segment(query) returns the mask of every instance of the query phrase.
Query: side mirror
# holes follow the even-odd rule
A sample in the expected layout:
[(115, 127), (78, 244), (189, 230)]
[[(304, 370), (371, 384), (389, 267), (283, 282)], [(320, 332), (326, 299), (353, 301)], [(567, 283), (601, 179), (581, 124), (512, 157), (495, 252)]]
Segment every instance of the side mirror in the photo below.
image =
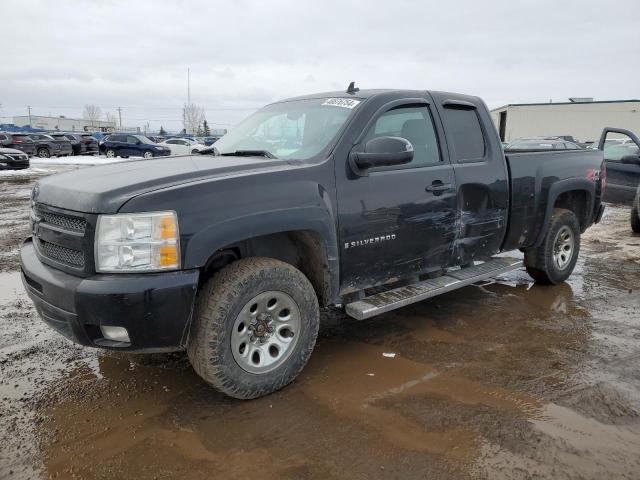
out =
[(363, 170), (376, 167), (402, 165), (412, 161), (414, 154), (414, 150), (412, 144), (404, 138), (383, 136), (369, 140), (365, 145), (363, 152), (352, 152), (350, 158), (357, 168)]
[(626, 155), (621, 158), (620, 161), (623, 164), (634, 164), (640, 166), (640, 155)]

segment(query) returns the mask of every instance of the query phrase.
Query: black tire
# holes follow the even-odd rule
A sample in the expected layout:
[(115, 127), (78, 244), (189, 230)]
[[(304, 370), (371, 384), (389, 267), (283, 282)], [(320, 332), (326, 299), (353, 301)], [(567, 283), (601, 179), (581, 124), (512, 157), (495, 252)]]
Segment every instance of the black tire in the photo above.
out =
[(105, 153), (107, 158), (116, 158), (116, 152), (112, 149), (107, 149)]
[[(580, 227), (578, 219), (572, 211), (565, 209), (555, 208), (545, 237), (540, 247), (526, 249), (524, 262), (527, 272), (537, 283), (546, 284), (556, 284), (565, 281), (571, 274), (576, 264), (579, 255), (580, 245)], [(573, 247), (565, 265), (559, 266), (554, 255), (555, 254), (559, 235), (566, 233), (570, 231), (573, 237)]]
[[(203, 285), (198, 294), (195, 317), (192, 324), (187, 347), (188, 356), (195, 371), (209, 384), (229, 396), (240, 399), (252, 399), (277, 391), (292, 382), (306, 364), (314, 347), (319, 328), (319, 306), (314, 290), (308, 279), (298, 270), (289, 264), (270, 258), (255, 257), (240, 260), (224, 268)], [(262, 373), (249, 373), (237, 362), (232, 351), (232, 331), (237, 318), (256, 295), (269, 291), (284, 292), (294, 301), (300, 312), (300, 330), (295, 343), (286, 357), (275, 369)]]
[(155, 154), (151, 151), (145, 151), (143, 154), (143, 158), (148, 158), (146, 159), (154, 158), (155, 156)]
[(199, 150), (195, 149), (194, 148), (191, 152), (191, 154), (196, 155), (194, 154), (198, 154)]
[[(630, 222), (632, 231), (636, 233), (640, 233), (640, 213), (639, 209), (637, 205), (632, 206)], [(640, 200), (637, 202), (640, 203)]]
[(48, 149), (44, 147), (42, 147), (37, 150), (37, 156), (40, 158), (50, 158), (50, 153)]

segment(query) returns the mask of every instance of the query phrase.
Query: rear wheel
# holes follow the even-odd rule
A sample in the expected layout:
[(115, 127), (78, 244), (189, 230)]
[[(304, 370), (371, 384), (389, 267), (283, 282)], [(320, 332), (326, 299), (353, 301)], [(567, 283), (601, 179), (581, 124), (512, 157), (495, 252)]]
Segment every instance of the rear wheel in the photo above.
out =
[(308, 279), (298, 270), (289, 264), (273, 259), (256, 257), (240, 260), (228, 266), (219, 272), (202, 287), (198, 295), (196, 316), (191, 329), (187, 351), (194, 369), (203, 379), (222, 392), (235, 398), (250, 399), (271, 393), (284, 387), (294, 380), (307, 362), (315, 344), (319, 323), (319, 308), (315, 293)]
[(43, 147), (42, 147), (38, 149), (37, 152), (38, 157), (43, 158), (48, 158), (50, 157), (50, 153), (48, 149)]
[(578, 258), (580, 246), (580, 228), (578, 219), (572, 211), (564, 209), (556, 208), (552, 216), (545, 238), (539, 247), (527, 249), (525, 253), (525, 265), (528, 273), (536, 282), (544, 284), (556, 284), (565, 280), (571, 275)]
[(109, 158), (115, 158), (116, 156), (115, 151), (112, 149), (108, 149), (106, 152), (106, 157)]
[(636, 233), (640, 233), (640, 211), (638, 207), (638, 203), (640, 203), (640, 198), (639, 198), (634, 206), (631, 211), (631, 216), (630, 220), (632, 231)]

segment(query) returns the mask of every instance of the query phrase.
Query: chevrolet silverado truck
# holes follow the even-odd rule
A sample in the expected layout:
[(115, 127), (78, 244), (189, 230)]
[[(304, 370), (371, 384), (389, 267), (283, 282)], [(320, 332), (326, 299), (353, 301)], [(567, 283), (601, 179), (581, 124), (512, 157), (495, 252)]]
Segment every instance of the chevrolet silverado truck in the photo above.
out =
[(578, 258), (581, 234), (603, 215), (603, 154), (596, 150), (505, 153), (483, 100), (473, 96), (424, 90), (360, 90), (350, 85), (347, 91), (310, 95), (277, 102), (260, 109), (199, 155), (138, 160), (79, 170), (39, 179), (32, 191), (32, 236), (21, 246), (22, 282), (43, 320), (66, 337), (83, 345), (132, 352), (186, 351), (195, 371), (208, 383), (231, 397), (247, 399), (267, 394), (290, 384), (307, 362), (315, 345), (322, 307), (341, 308), (358, 321), (521, 267), (523, 259), (495, 255), (514, 250), (524, 251), (524, 266), (536, 282), (555, 284), (569, 278)]

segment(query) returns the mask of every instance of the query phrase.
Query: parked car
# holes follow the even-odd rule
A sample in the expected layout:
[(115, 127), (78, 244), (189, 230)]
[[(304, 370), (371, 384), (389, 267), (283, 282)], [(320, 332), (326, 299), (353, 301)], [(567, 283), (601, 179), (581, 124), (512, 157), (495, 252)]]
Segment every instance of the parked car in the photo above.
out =
[(632, 230), (636, 233), (640, 233), (640, 184), (637, 189), (631, 212), (630, 221)]
[(74, 155), (99, 155), (99, 146), (98, 141), (92, 134), (86, 133), (67, 133), (66, 136), (70, 139), (74, 139), (78, 141), (79, 145), (75, 147), (74, 151)]
[[(61, 156), (67, 156), (72, 155), (73, 151), (71, 143), (67, 138), (60, 138), (47, 134), (35, 133), (37, 134), (29, 134), (36, 144), (36, 149), (38, 157)], [(46, 149), (48, 153), (44, 151), (41, 149)]]
[(19, 150), (31, 156), (36, 154), (36, 149), (34, 141), (27, 134), (8, 132), (0, 132), (0, 147), (11, 148)]
[[(607, 181), (607, 188), (604, 200), (608, 202), (632, 205), (637, 189), (640, 184), (640, 165), (635, 160), (640, 152), (640, 140), (634, 133), (624, 129), (606, 128), (597, 146), (602, 151), (606, 162)], [(626, 135), (625, 141), (608, 142), (608, 134)]]
[(15, 170), (28, 168), (30, 166), (29, 157), (27, 154), (20, 150), (9, 148), (0, 148), (0, 170)]
[(527, 138), (517, 139), (506, 146), (504, 150), (527, 150), (531, 151), (548, 150), (575, 150), (583, 148), (572, 142), (556, 137), (535, 137), (533, 138)]
[(171, 154), (170, 148), (156, 144), (143, 135), (119, 134), (112, 134), (105, 138), (101, 146), (102, 150), (107, 157), (111, 158), (119, 156), (125, 158), (132, 156), (138, 156), (146, 158), (150, 158), (158, 156), (166, 156)]
[(166, 147), (170, 149), (172, 155), (185, 155), (198, 153), (202, 150), (208, 147), (207, 146), (192, 139), (186, 138), (171, 138), (158, 144)]
[(61, 132), (56, 132), (48, 134), (57, 140), (65, 140), (69, 141), (71, 148), (71, 155), (78, 155), (81, 149), (80, 142), (75, 136), (71, 135)]
[(504, 155), (487, 107), (479, 97), (451, 93), (401, 90), (357, 91), (351, 84), (347, 91), (312, 95), (269, 104), (239, 124), (204, 155), (179, 158), (141, 160), (126, 166), (106, 165), (40, 178), (32, 191), (33, 236), (21, 245), (22, 282), (44, 321), (67, 337), (83, 345), (134, 352), (186, 350), (194, 369), (205, 381), (230, 396), (246, 399), (272, 393), (293, 381), (309, 359), (318, 333), (321, 306), (339, 307), (355, 319), (365, 319), (522, 267), (522, 259), (493, 256), (500, 252), (523, 250), (526, 270), (538, 283), (555, 284), (569, 278), (578, 260), (581, 233), (601, 218), (603, 152), (579, 149)]

